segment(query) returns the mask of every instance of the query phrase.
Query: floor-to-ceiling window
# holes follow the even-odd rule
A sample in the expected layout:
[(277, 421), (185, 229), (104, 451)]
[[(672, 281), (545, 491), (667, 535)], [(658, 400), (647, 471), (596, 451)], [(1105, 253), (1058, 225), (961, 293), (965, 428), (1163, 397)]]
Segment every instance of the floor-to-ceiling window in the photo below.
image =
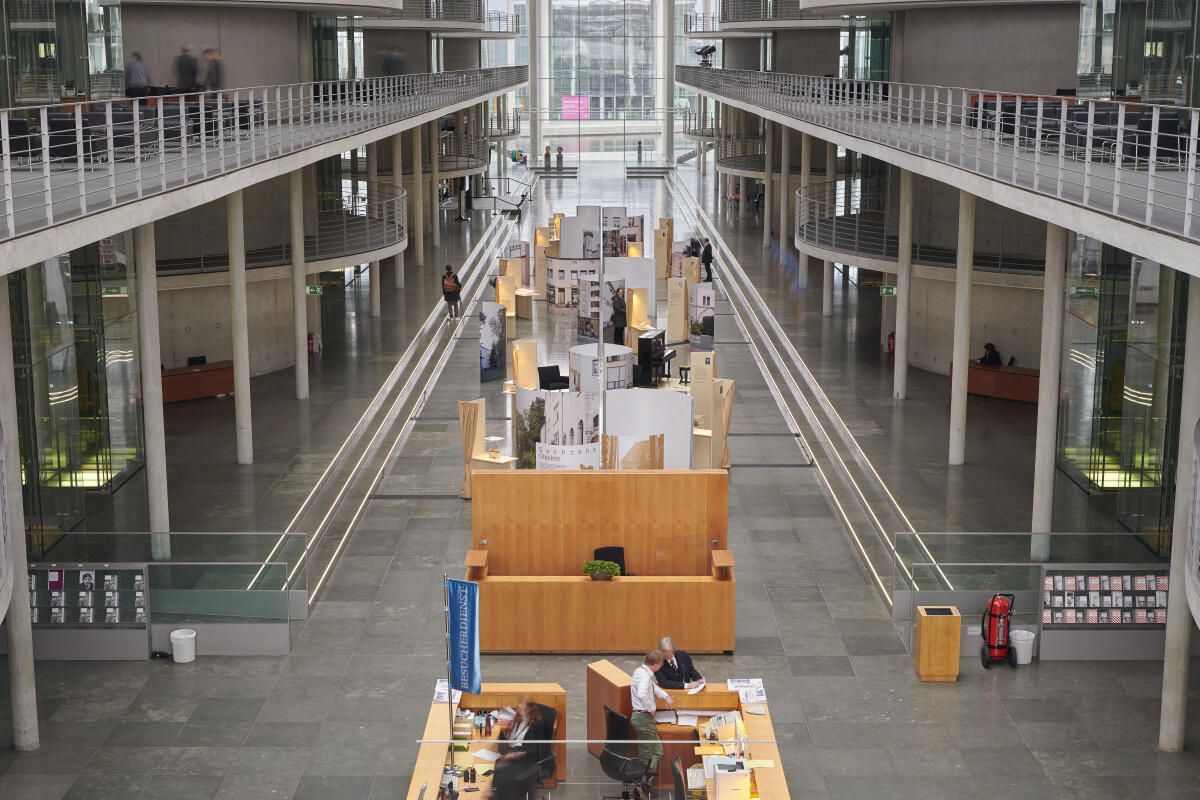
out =
[(1068, 278), (1061, 387), (1058, 462), (1065, 475), (1090, 496), (1092, 503), (1121, 527), (1136, 532), (1155, 553), (1167, 553), (1173, 508), (1180, 381), (1183, 361), (1182, 342), (1186, 313), (1187, 278), (1181, 273), (1084, 237), (1075, 237)]
[(83, 99), (105, 99), (124, 95), (120, 6), (118, 2), (106, 3), (95, 0), (0, 0), (0, 102), (6, 106), (55, 103)]

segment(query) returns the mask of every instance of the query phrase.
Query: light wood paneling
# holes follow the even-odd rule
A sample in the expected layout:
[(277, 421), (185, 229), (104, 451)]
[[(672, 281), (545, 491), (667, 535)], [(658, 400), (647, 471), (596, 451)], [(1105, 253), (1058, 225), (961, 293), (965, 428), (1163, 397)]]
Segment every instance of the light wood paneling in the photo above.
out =
[[(914, 660), (918, 676), (922, 681), (943, 682), (955, 682), (959, 673), (960, 640), (961, 632), (961, 617), (956, 607), (938, 607), (918, 606), (915, 636)], [(926, 612), (931, 608), (948, 608), (953, 613), (942, 615), (931, 615)]]
[(582, 576), (489, 576), (480, 580), (480, 640), (482, 652), (603, 653), (631, 653), (648, 651), (668, 632), (692, 653), (716, 653), (734, 650), (735, 634), (736, 581), (694, 576), (653, 577), (649, 576), (620, 577), (609, 581), (598, 581)]
[(627, 570), (637, 576), (708, 575), (711, 549), (725, 549), (727, 540), (728, 476), (724, 470), (580, 471), (521, 470), (513, 472), (480, 473), (472, 478), (473, 548), (489, 550), (488, 572), (494, 576), (574, 576), (598, 546), (624, 546)]

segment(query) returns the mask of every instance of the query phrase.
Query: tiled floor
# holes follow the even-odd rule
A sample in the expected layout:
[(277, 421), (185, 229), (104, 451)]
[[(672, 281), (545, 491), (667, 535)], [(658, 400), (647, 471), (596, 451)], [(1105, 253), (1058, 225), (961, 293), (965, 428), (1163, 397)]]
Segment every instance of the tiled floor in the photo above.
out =
[[(967, 658), (959, 684), (923, 685), (833, 516), (812, 468), (790, 466), (800, 455), (739, 333), (720, 328), (720, 371), (738, 382), (731, 442), (730, 538), (739, 584), (736, 655), (696, 658), (706, 677), (763, 676), (791, 791), (795, 798), (958, 798), (993, 794), (1008, 798), (1200, 798), (1200, 756), (1163, 756), (1155, 751), (1160, 664), (1130, 662), (1054, 663), (985, 672)], [(201, 659), (192, 664), (48, 662), (38, 664), (44, 748), (35, 754), (0, 750), (0, 798), (399, 798), (406, 789), (433, 685), (445, 666), (440, 577), (459, 572), (470, 533), (470, 506), (456, 497), (462, 467), (452, 401), (485, 396), (492, 432), (507, 432), (506, 408), (498, 384), (478, 384), (475, 334), (468, 325), (410, 437), (380, 488), (290, 657)], [(1024, 526), (1033, 415), (1022, 407), (972, 402), (969, 467), (956, 472), (944, 468), (944, 379), (918, 373), (902, 414), (887, 399), (890, 379), (877, 353), (878, 313), (868, 294), (837, 288), (837, 317), (820, 319), (820, 272), (763, 252), (754, 220), (724, 222), (723, 230), (780, 319), (921, 527)], [(172, 420), (172, 463), (184, 463), (204, 446), (203, 431), (227, 431), (229, 441), (206, 455), (207, 469), (178, 471), (173, 478), (196, 493), (172, 510), (197, 526), (275, 527), (295, 509), (280, 482), (301, 483), (298, 464), (318, 462), (403, 343), (403, 322), (390, 310), (380, 326), (358, 313), (345, 327), (355, 355), (316, 376), (325, 405), (303, 421), (284, 420), (259, 427), (260, 458), (279, 474), (260, 486), (253, 472), (232, 469), (232, 427), (201, 414)], [(542, 181), (523, 227), (579, 203), (623, 204), (651, 219), (670, 214), (673, 204), (661, 180), (626, 181), (615, 167), (585, 170), (580, 180)], [(484, 657), (485, 679), (557, 681), (568, 690), (567, 736), (583, 736), (585, 656)], [(597, 797), (617, 789), (600, 775), (594, 759), (573, 748), (561, 797)], [(537, 304), (533, 321), (520, 321), (519, 336), (538, 338), (552, 359), (563, 363), (574, 333)], [(288, 398), (290, 375), (281, 373), (255, 383), (256, 421), (261, 415), (260, 386), (271, 417), (298, 416)], [(985, 458), (1002, 423), (1008, 456)], [(975, 482), (986, 479), (994, 492), (983, 508)], [(0, 700), (0, 744), (7, 743), (6, 702)], [(224, 509), (207, 521), (198, 516), (206, 503)], [(1192, 738), (1200, 737), (1200, 704), (1194, 704)], [(385, 310), (403, 295), (385, 290)], [(410, 288), (412, 315), (422, 306)]]

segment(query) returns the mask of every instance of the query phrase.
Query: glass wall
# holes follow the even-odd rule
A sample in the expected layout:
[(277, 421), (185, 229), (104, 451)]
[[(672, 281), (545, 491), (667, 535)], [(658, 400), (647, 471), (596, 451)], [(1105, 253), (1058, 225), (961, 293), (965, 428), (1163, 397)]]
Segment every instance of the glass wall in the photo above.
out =
[(1080, 95), (1137, 99), (1152, 103), (1182, 105), (1195, 105), (1199, 101), (1195, 63), (1196, 33), (1196, 0), (1081, 0), (1077, 74), (1077, 87)]
[(55, 103), (80, 99), (102, 99), (124, 96), (123, 65), (121, 47), (121, 19), (119, 3), (104, 4), (96, 0), (3, 0), (0, 4), (0, 101), (5, 106)]
[(889, 18), (845, 17), (846, 27), (842, 30), (840, 40), (840, 77), (857, 80), (888, 81), (890, 74), (890, 48), (891, 22)]
[(105, 503), (93, 501), (96, 496), (111, 497), (143, 464), (135, 308), (127, 238), (123, 236), (102, 241), (9, 275), (9, 284), (25, 512), (35, 554), (45, 553), (61, 533), (79, 528), (85, 521), (85, 508), (102, 510)]
[(1123, 528), (1135, 532), (1155, 554), (1167, 554), (1173, 509), (1180, 380), (1182, 375), (1187, 276), (1091, 239), (1076, 236), (1068, 275), (1060, 401), (1058, 463), (1064, 474), (1088, 495), (1092, 504)]

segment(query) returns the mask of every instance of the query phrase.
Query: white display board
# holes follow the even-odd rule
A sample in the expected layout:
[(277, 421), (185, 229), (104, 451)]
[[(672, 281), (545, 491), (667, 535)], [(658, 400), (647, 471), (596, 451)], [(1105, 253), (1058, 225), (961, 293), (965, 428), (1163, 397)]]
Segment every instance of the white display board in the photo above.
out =
[(664, 469), (690, 469), (692, 465), (693, 404), (691, 396), (680, 392), (641, 388), (631, 388), (619, 391), (608, 392), (605, 397), (606, 417), (605, 433), (616, 437), (630, 437), (635, 442), (656, 434), (664, 434)]
[[(599, 348), (598, 344), (585, 344), (570, 348), (569, 378), (571, 391), (600, 392), (601, 386)], [(613, 344), (606, 344), (604, 350), (606, 389), (623, 389), (632, 385), (632, 368), (633, 352), (630, 347)]]
[(515, 394), (515, 415), (513, 420), (514, 442), (513, 454), (518, 460), (518, 468), (555, 469), (598, 469), (601, 461), (600, 426), (600, 396), (592, 392), (550, 391), (517, 387)]
[(504, 381), (506, 377), (507, 346), (506, 341), (506, 310), (503, 304), (485, 301), (480, 303), (479, 319), (480, 345), (480, 382), (500, 380)]
[(558, 258), (546, 257), (546, 299), (550, 311), (564, 313), (573, 311), (578, 307), (579, 297), (579, 278), (585, 276), (593, 276), (597, 274), (600, 266), (599, 259)]
[(689, 343), (693, 350), (699, 350), (708, 351), (713, 349), (715, 326), (715, 301), (712, 283), (700, 283), (689, 286)]
[(601, 339), (610, 343), (615, 342), (615, 327), (614, 304), (616, 296), (625, 297), (625, 283), (623, 279), (605, 277), (602, 282), (597, 276), (580, 276), (578, 292), (579, 297), (577, 334), (580, 339), (595, 341)]

